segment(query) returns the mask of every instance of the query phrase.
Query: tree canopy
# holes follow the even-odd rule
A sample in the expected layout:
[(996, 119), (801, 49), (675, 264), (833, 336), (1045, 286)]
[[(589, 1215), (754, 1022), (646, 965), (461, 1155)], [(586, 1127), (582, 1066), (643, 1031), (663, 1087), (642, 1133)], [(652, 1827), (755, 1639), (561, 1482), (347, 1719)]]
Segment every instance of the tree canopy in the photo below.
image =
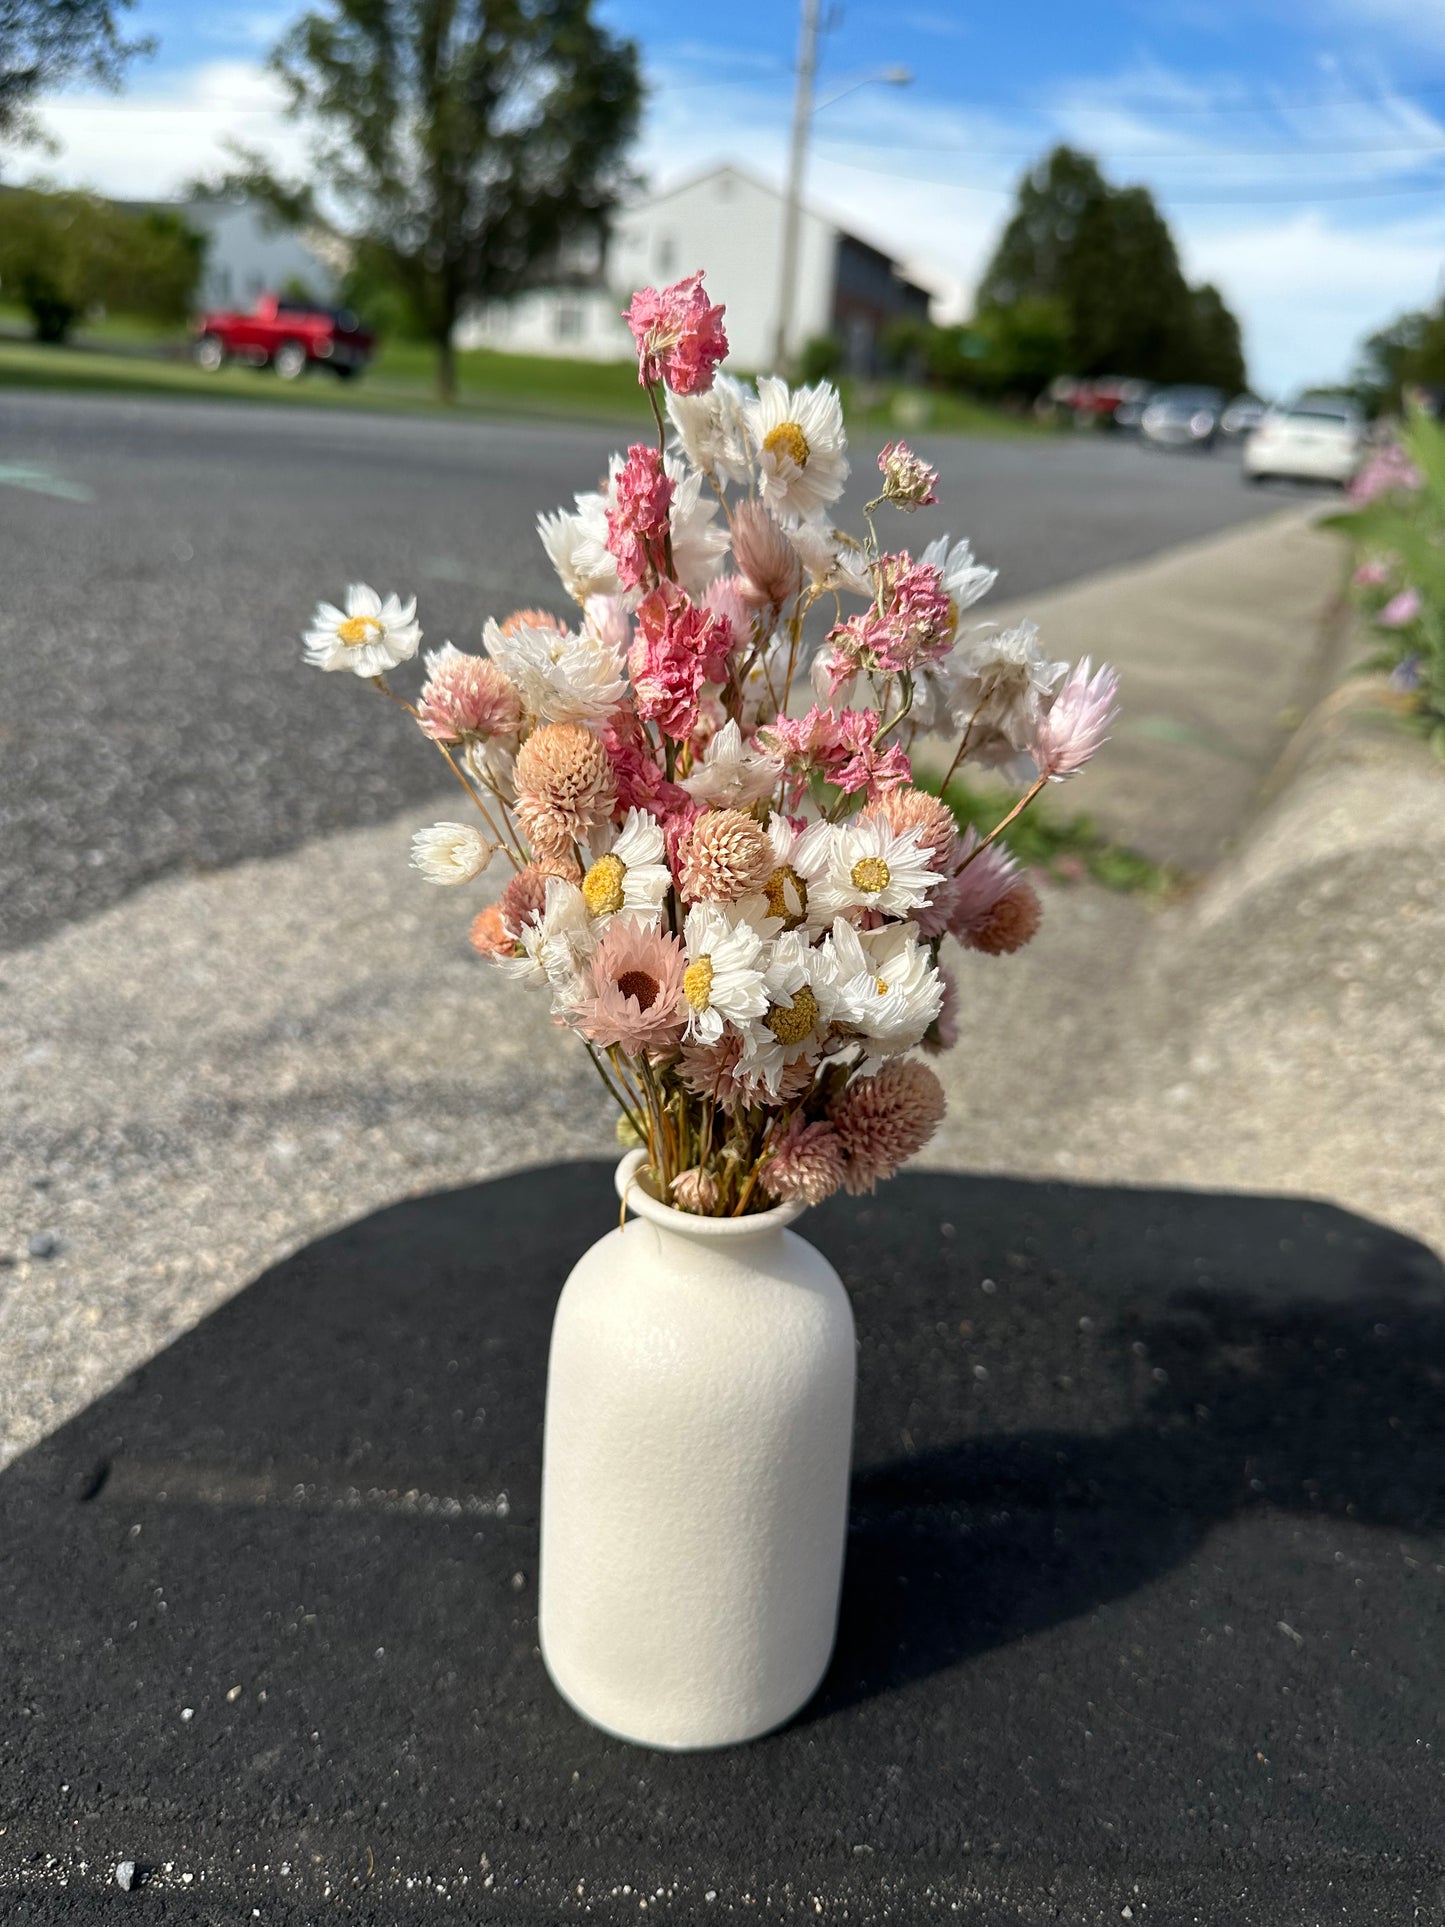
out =
[(1445, 310), (1405, 312), (1365, 340), (1353, 381), (1354, 390), (1372, 411), (1402, 408), (1406, 390), (1416, 387), (1445, 388)]
[(331, 0), (298, 19), (275, 50), (271, 63), (289, 90), (292, 111), (314, 131), (313, 179), (323, 190), (281, 182), (253, 159), (240, 180), (290, 218), (320, 221), (348, 240), (359, 257), (394, 280), (418, 325), (437, 348), (439, 391), (450, 399), (455, 385), (451, 332), (467, 304), (503, 298), (589, 252), (600, 261), (609, 216), (628, 181), (624, 157), (637, 128), (642, 92), (635, 44), (610, 34), (594, 16), (593, 0)]
[(206, 242), (167, 210), (127, 211), (98, 197), (79, 192), (51, 193), (27, 188), (6, 194), (0, 224), (0, 291), (29, 312), (39, 340), (60, 342), (89, 310), (100, 307), (170, 323), (186, 320), (204, 260)]
[(153, 47), (151, 39), (124, 40), (117, 18), (133, 4), (133, 0), (0, 0), (0, 140), (11, 142), (35, 138), (38, 131), (28, 110), (37, 95), (77, 78), (88, 78), (108, 86), (117, 85), (126, 62)]
[(1237, 322), (1214, 286), (1188, 287), (1170, 230), (1147, 188), (1111, 186), (1091, 156), (1060, 145), (1023, 178), (1014, 211), (977, 292), (980, 316), (1026, 300), (1055, 302), (1067, 318), (1068, 371), (1081, 376), (1113, 374), (1167, 382), (1200, 381), (1234, 391), (1245, 386), (1245, 367)]

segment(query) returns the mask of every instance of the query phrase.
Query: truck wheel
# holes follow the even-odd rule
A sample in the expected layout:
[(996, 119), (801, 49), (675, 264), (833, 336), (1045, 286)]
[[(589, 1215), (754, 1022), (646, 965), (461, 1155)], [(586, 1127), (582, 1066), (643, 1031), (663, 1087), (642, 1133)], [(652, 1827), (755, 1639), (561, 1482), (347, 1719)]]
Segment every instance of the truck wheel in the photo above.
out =
[(295, 381), (306, 371), (307, 355), (304, 344), (296, 341), (282, 342), (272, 357), (273, 368), (279, 377), (287, 381)]
[(221, 339), (213, 334), (207, 334), (200, 337), (194, 348), (194, 358), (197, 365), (207, 372), (216, 372), (222, 368), (227, 357), (224, 345)]

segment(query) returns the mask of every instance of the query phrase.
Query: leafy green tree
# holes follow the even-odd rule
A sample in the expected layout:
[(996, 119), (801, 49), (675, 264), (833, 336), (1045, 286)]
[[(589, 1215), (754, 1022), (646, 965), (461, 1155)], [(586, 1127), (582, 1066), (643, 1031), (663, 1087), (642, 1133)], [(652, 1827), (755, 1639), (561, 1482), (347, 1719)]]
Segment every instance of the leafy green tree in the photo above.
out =
[(126, 62), (153, 50), (154, 40), (123, 40), (117, 16), (129, 10), (134, 0), (0, 0), (0, 142), (17, 143), (40, 138), (29, 108), (35, 97), (73, 80), (95, 80), (105, 87), (117, 87)]
[(39, 340), (59, 343), (88, 311), (98, 306), (166, 323), (186, 320), (204, 261), (205, 241), (169, 212), (129, 213), (96, 196), (25, 189), (6, 195), (0, 225), (0, 291), (29, 311)]
[(1239, 394), (1246, 386), (1246, 367), (1238, 321), (1213, 284), (1205, 283), (1192, 290), (1193, 379), (1218, 387), (1227, 394)]
[(1351, 386), (1371, 412), (1403, 409), (1406, 391), (1417, 386), (1445, 387), (1445, 309), (1406, 312), (1368, 338), (1363, 346)]
[(436, 351), (438, 393), (444, 401), (455, 398), (454, 326), (468, 303), (503, 298), (591, 248), (600, 260), (609, 217), (628, 181), (624, 157), (637, 128), (642, 94), (636, 46), (609, 33), (595, 17), (593, 0), (329, 0), (294, 23), (270, 62), (288, 87), (292, 111), (315, 130), (313, 177), (325, 191), (279, 181), (252, 157), (239, 182), (291, 219), (321, 221), (361, 250), (393, 280)]

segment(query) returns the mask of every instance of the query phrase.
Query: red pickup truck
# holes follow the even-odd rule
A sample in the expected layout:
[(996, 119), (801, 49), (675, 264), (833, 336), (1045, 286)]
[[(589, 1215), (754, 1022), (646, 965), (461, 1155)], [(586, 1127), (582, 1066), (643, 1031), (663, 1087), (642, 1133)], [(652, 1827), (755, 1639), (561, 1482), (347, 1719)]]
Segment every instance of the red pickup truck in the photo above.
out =
[(327, 308), (270, 294), (259, 297), (251, 314), (222, 311), (203, 313), (194, 324), (194, 359), (203, 368), (216, 371), (232, 360), (258, 367), (270, 365), (282, 379), (296, 380), (311, 367), (328, 368), (343, 380), (355, 377), (366, 365), (374, 349), (374, 339), (350, 310)]

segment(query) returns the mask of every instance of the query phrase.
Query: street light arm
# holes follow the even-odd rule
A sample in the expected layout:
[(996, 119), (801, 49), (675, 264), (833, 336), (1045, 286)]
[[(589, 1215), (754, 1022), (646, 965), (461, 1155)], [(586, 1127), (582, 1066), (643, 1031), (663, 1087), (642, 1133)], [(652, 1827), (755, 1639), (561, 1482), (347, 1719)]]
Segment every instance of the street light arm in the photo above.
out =
[(865, 87), (876, 84), (903, 87), (910, 86), (915, 78), (909, 69), (902, 67), (891, 67), (871, 72), (855, 80), (833, 93), (816, 102), (811, 111), (814, 116)]

